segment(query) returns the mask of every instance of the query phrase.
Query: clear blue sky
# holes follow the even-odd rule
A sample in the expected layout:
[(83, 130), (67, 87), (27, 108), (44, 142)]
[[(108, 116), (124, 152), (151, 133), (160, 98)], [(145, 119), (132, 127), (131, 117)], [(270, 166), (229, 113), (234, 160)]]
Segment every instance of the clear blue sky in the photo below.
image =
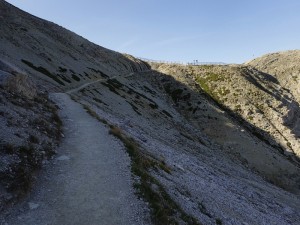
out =
[(36, 16), (49, 20), (75, 32), (95, 43), (107, 48), (141, 57), (152, 59), (184, 62), (196, 60), (207, 62), (241, 63), (248, 60), (270, 52), (300, 48), (300, 0), (294, 0), (173, 0), (37, 0), (7, 0), (12, 4)]

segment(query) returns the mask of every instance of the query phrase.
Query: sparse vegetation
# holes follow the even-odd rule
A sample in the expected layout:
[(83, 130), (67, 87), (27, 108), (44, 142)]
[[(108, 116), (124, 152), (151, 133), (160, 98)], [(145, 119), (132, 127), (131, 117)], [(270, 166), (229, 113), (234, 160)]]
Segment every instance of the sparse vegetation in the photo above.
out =
[(212, 95), (210, 88), (207, 83), (206, 79), (202, 77), (198, 76), (200, 77), (197, 77), (196, 81), (200, 84), (201, 88), (207, 93), (211, 95)]
[(183, 92), (183, 90), (181, 89), (176, 89), (171, 92), (171, 96), (174, 102), (176, 103), (180, 97)]
[[(41, 168), (43, 160), (50, 159), (55, 153), (55, 149), (61, 137), (62, 129), (62, 123), (57, 113), (57, 107), (49, 100), (47, 95), (43, 93), (38, 93), (30, 99), (17, 90), (10, 92), (1, 89), (0, 91), (3, 101), (0, 105), (0, 108), (7, 107), (2, 119), (6, 119), (10, 125), (15, 137), (18, 137), (19, 142), (12, 142), (9, 135), (1, 136), (0, 147), (1, 168), (0, 171), (0, 185), (5, 188), (7, 192), (12, 193), (11, 197), (8, 201), (4, 201), (0, 196), (0, 211), (4, 203), (13, 202), (18, 198), (24, 195), (30, 190), (34, 177), (34, 173)], [(9, 158), (10, 160), (6, 162), (4, 158)], [(4, 125), (3, 129), (6, 129)]]
[(152, 169), (162, 168), (166, 172), (170, 173), (170, 170), (166, 166), (164, 162), (158, 162), (146, 155), (140, 151), (139, 146), (133, 139), (127, 137), (119, 128), (111, 125), (110, 133), (119, 139), (123, 142), (131, 159), (132, 163), (131, 167), (133, 172), (136, 176), (140, 177), (140, 182), (135, 184), (135, 188), (137, 189), (139, 195), (143, 197), (150, 204), (151, 210), (152, 220), (154, 224), (179, 224), (177, 216), (186, 223), (195, 225), (200, 224), (196, 219), (190, 216), (183, 211), (177, 203), (175, 203), (165, 190), (163, 186), (152, 176), (149, 170)]
[(8, 144), (2, 144), (0, 147), (1, 153), (6, 152), (6, 154), (13, 155), (18, 158), (19, 162), (11, 165), (7, 170), (0, 172), (1, 181), (0, 183), (6, 187), (8, 191), (14, 192), (18, 197), (28, 192), (31, 186), (33, 178), (32, 174), (36, 169), (40, 168), (43, 157), (38, 151), (36, 151), (33, 145), (25, 146), (19, 146), (19, 147)]
[(171, 118), (173, 118), (173, 117), (170, 113), (165, 110), (162, 110), (162, 113)]
[(123, 88), (124, 85), (116, 79), (115, 78), (113, 79), (109, 79), (108, 78), (107, 83), (113, 86), (114, 88), (119, 89)]
[(156, 104), (154, 104), (150, 103), (149, 106), (153, 109), (158, 109), (158, 105)]
[(101, 82), (101, 84), (109, 88), (110, 91), (120, 96), (119, 92), (117, 92), (114, 86), (106, 82)]
[(35, 136), (31, 134), (28, 139), (29, 142), (31, 143), (38, 144), (39, 143), (39, 139)]
[(59, 72), (64, 73), (65, 73), (69, 70), (68, 69), (61, 67), (59, 67)]
[(221, 219), (217, 218), (216, 220), (216, 224), (218, 225), (222, 225), (223, 224)]
[(33, 69), (51, 78), (55, 81), (61, 85), (65, 86), (65, 85), (61, 80), (56, 77), (58, 76), (56, 76), (51, 73), (46, 69), (40, 66), (38, 67), (34, 66), (34, 64), (26, 60), (22, 59), (22, 62)]
[(70, 80), (66, 77), (64, 75), (58, 74), (59, 77), (61, 77), (61, 79), (68, 83), (71, 83), (71, 80)]
[(72, 74), (72, 78), (76, 81), (80, 81), (80, 78), (74, 74)]
[(88, 105), (84, 104), (83, 105), (84, 109), (93, 117), (96, 118), (96, 119), (104, 124), (108, 124), (108, 123), (105, 119), (101, 118), (100, 117), (96, 112), (91, 109)]

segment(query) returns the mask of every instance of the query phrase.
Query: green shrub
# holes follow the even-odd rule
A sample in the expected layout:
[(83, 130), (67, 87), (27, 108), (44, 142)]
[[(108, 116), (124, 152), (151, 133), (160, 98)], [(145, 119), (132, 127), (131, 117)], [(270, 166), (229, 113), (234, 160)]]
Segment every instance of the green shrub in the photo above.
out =
[(76, 81), (80, 81), (80, 78), (74, 74), (72, 74), (72, 78)]
[(51, 73), (46, 69), (40, 66), (38, 67), (35, 66), (30, 62), (23, 59), (21, 61), (28, 66), (37, 71), (49, 77), (61, 85), (65, 86), (65, 85), (61, 80), (56, 77), (58, 76), (56, 76)]

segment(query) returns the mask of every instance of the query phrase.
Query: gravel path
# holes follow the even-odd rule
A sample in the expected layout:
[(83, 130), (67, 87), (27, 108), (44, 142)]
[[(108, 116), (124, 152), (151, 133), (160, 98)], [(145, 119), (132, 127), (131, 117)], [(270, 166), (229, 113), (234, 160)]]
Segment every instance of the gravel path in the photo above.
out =
[(71, 100), (67, 94), (58, 93), (51, 96), (60, 105), (62, 117), (65, 122), (65, 137), (58, 151), (59, 154), (55, 160), (47, 166), (31, 194), (14, 212), (10, 214), (2, 224), (43, 225), (49, 224), (54, 225), (80, 225), (84, 224), (95, 225), (148, 224), (149, 222), (148, 211), (146, 205), (138, 199), (134, 192), (130, 170), (130, 160), (122, 144), (108, 133), (108, 129), (102, 124), (92, 117), (83, 109), (81, 105)]
[(86, 83), (78, 87), (79, 88), (72, 89), (66, 92), (66, 93), (70, 94), (75, 93), (88, 86), (95, 83), (105, 80), (108, 80), (106, 79), (101, 78), (103, 79), (98, 79), (98, 80)]

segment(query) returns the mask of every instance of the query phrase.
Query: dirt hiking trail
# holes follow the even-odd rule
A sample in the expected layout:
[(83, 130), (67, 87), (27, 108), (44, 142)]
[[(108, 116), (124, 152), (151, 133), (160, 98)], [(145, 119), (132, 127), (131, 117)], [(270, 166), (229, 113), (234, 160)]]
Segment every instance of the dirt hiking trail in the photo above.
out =
[(134, 193), (132, 176), (130, 170), (130, 159), (121, 143), (108, 133), (108, 128), (89, 115), (80, 104), (73, 101), (68, 94), (62, 93), (56, 93), (51, 96), (54, 101), (61, 107), (61, 115), (64, 122), (64, 132), (65, 136), (58, 150), (58, 154), (55, 159), (46, 166), (42, 173), (29, 197), (2, 222), (2, 224), (9, 225), (80, 225), (84, 224), (97, 225), (148, 224), (149, 220), (147, 215), (149, 214), (144, 202), (140, 201)]

